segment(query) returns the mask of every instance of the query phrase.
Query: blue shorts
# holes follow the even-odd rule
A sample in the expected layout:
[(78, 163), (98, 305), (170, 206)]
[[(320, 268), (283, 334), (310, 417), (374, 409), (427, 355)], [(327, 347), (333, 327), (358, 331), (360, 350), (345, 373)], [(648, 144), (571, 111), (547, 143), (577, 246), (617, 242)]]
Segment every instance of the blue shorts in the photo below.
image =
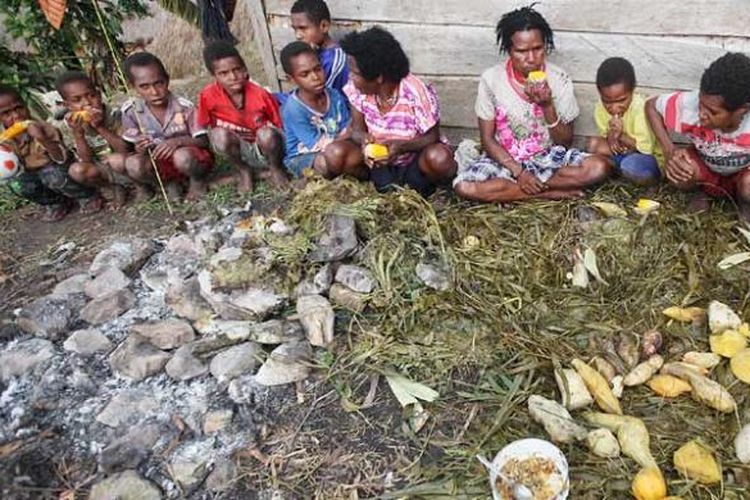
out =
[(312, 168), (315, 160), (319, 153), (314, 152), (310, 153), (305, 153), (285, 158), (284, 163), (285, 169), (296, 177), (302, 177), (303, 170), (307, 168)]
[(640, 184), (649, 184), (660, 180), (662, 175), (656, 158), (652, 155), (636, 152), (616, 155), (612, 155), (612, 161), (622, 176), (631, 181)]

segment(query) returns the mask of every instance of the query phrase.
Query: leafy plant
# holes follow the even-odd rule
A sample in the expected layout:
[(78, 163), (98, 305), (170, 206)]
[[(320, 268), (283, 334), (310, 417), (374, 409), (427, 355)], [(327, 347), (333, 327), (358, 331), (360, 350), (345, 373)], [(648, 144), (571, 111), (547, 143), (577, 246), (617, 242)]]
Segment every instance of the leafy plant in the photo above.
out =
[(36, 0), (3, 0), (0, 4), (0, 10), (7, 33), (11, 38), (26, 43), (25, 51), (14, 51), (4, 47), (0, 55), (0, 60), (8, 70), (0, 73), (0, 82), (11, 84), (26, 92), (32, 89), (44, 92), (50, 90), (54, 74), (64, 69), (80, 69), (86, 71), (96, 83), (106, 89), (118, 87), (119, 83), (115, 69), (115, 58), (122, 59), (124, 55), (124, 45), (120, 39), (122, 34), (122, 22), (129, 17), (147, 15), (147, 10), (142, 0), (98, 0), (103, 25), (113, 44), (111, 51), (101, 26), (93, 0), (69, 0), (66, 13), (60, 30), (56, 30), (47, 22)]

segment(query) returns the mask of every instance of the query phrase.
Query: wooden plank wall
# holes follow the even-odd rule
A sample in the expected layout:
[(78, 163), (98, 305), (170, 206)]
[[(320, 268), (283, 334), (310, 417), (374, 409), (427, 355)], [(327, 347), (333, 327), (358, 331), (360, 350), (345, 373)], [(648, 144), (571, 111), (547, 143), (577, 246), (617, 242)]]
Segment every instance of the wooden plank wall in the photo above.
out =
[[(549, 58), (570, 73), (576, 84), (576, 93), (583, 113), (575, 125), (577, 135), (592, 135), (595, 131), (592, 117), (593, 107), (598, 98), (594, 82), (597, 67), (608, 56), (624, 56), (634, 64), (641, 92), (655, 94), (674, 89), (689, 89), (697, 87), (703, 70), (710, 62), (729, 50), (750, 53), (750, 0), (624, 0), (614, 3), (604, 3), (597, 0), (546, 0), (537, 6), (554, 30), (557, 49)], [(379, 25), (391, 31), (401, 43), (410, 58), (413, 72), (432, 82), (439, 93), (442, 107), (442, 125), (455, 137), (473, 135), (477, 124), (473, 109), (479, 73), (500, 61), (495, 42), (494, 25), (503, 13), (520, 5), (517, 1), (495, 0), (326, 0), (334, 18), (334, 38), (348, 31)], [(266, 20), (276, 68), (274, 77), (282, 85), (285, 76), (276, 59), (281, 48), (293, 39), (289, 15), (293, 0), (264, 0)]]

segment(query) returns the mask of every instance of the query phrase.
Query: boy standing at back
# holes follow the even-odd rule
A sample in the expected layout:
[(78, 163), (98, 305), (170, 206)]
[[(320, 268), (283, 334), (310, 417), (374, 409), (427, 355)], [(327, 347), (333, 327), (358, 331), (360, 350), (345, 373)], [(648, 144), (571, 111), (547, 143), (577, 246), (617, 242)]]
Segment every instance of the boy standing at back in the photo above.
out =
[(161, 179), (171, 197), (179, 196), (180, 183), (186, 179), (190, 182), (186, 200), (191, 201), (196, 200), (206, 192), (205, 178), (213, 166), (213, 158), (208, 146), (206, 130), (195, 123), (195, 107), (189, 100), (173, 95), (169, 89), (169, 75), (160, 59), (147, 51), (130, 55), (124, 62), (123, 67), (130, 86), (140, 96), (126, 102), (122, 107), (123, 139), (134, 146), (135, 152), (126, 158), (124, 173), (136, 183), (139, 198), (147, 197), (156, 180), (149, 155), (154, 159)]
[(636, 91), (636, 80), (634, 68), (628, 60), (620, 57), (613, 57), (605, 60), (597, 71), (596, 82), (601, 100), (595, 106), (594, 117), (600, 137), (593, 137), (589, 144), (589, 152), (607, 156), (624, 178), (639, 185), (650, 185), (659, 181), (661, 177), (660, 165), (664, 162), (661, 151), (649, 124), (645, 111), (645, 97)]
[[(702, 75), (699, 91), (664, 94), (648, 101), (646, 107), (649, 120), (656, 136), (665, 154), (665, 171), (667, 179), (680, 190), (701, 190), (693, 200), (692, 208), (697, 211), (707, 210), (710, 205), (708, 196), (734, 198), (739, 206), (740, 218), (750, 224), (750, 57), (740, 53), (727, 53), (712, 63)], [(669, 131), (687, 136), (692, 143), (692, 148), (678, 148), (672, 141)]]
[(339, 45), (330, 36), (329, 31), (331, 27), (331, 17), (330, 12), (324, 0), (296, 0), (291, 9), (291, 20), (296, 39), (306, 43), (318, 51), (318, 55), (326, 78), (325, 83), (327, 87), (335, 89), (343, 93), (343, 88), (349, 79), (349, 72), (346, 60), (346, 55)]
[(198, 124), (205, 128), (210, 127), (210, 141), (215, 151), (224, 155), (237, 170), (240, 178), (239, 192), (252, 192), (253, 185), (252, 168), (269, 167), (272, 182), (279, 187), (287, 185), (288, 181), (282, 169), (283, 146), (284, 142), (280, 132), (282, 125), (278, 105), (271, 94), (250, 80), (244, 61), (233, 45), (224, 41), (217, 41), (207, 45), (204, 50), (204, 63), (215, 79), (200, 92), (197, 119)]

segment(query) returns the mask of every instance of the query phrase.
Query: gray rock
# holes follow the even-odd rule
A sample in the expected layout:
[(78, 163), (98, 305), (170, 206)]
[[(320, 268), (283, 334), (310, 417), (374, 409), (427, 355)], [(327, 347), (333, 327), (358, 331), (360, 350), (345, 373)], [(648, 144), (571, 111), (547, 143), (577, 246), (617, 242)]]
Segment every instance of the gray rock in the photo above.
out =
[(259, 358), (261, 350), (257, 344), (251, 342), (247, 342), (229, 348), (217, 354), (212, 360), (210, 364), (210, 373), (220, 382), (227, 382), (236, 377), (248, 372), (255, 370), (260, 363)]
[(84, 291), (87, 296), (93, 299), (98, 299), (113, 294), (130, 286), (131, 280), (120, 270), (114, 267), (109, 267), (102, 270), (98, 276), (84, 285)]
[(19, 343), (10, 349), (0, 354), (0, 380), (4, 382), (15, 376), (19, 376), (29, 371), (38, 367), (53, 357), (55, 353), (54, 346), (49, 340), (33, 338)]
[(126, 390), (114, 396), (97, 416), (96, 421), (100, 423), (114, 428), (124, 425), (131, 425), (159, 409), (159, 405), (155, 398), (143, 390)]
[(191, 342), (195, 339), (195, 334), (191, 325), (185, 321), (177, 319), (168, 319), (163, 321), (138, 324), (131, 327), (131, 333), (134, 333), (142, 337), (159, 349), (173, 349), (182, 346)]
[(330, 263), (326, 263), (313, 277), (312, 280), (307, 280), (299, 283), (295, 289), (295, 296), (299, 297), (303, 295), (322, 295), (327, 293), (333, 281), (333, 270)]
[(227, 391), (229, 396), (232, 401), (240, 405), (251, 404), (254, 402), (254, 396), (262, 386), (255, 379), (254, 375), (247, 374), (234, 379), (229, 383)]
[(419, 263), (416, 267), (416, 273), (418, 278), (427, 286), (438, 291), (447, 291), (450, 287), (450, 279), (447, 273), (443, 270), (431, 264)]
[(205, 336), (220, 336), (238, 343), (249, 340), (262, 344), (279, 344), (304, 338), (304, 334), (299, 322), (293, 321), (271, 320), (259, 323), (250, 321), (228, 320), (212, 320), (195, 324), (198, 331)]
[(176, 350), (173, 356), (167, 363), (165, 367), (166, 372), (172, 379), (183, 381), (198, 377), (208, 373), (208, 366), (193, 355), (192, 345), (185, 345)]
[(335, 277), (335, 281), (344, 285), (356, 292), (366, 294), (370, 294), (375, 287), (376, 283), (370, 271), (362, 267), (348, 264), (344, 264), (338, 268)]
[(165, 301), (175, 315), (193, 321), (199, 321), (210, 317), (214, 314), (210, 305), (201, 295), (200, 286), (197, 277), (193, 277), (185, 280), (170, 277), (165, 295)]
[(327, 346), (333, 343), (335, 315), (334, 311), (329, 301), (324, 297), (317, 295), (307, 295), (297, 298), (296, 310), (299, 320), (307, 336), (308, 341), (315, 346)]
[(94, 259), (90, 267), (89, 272), (92, 276), (97, 276), (108, 267), (114, 267), (129, 275), (137, 271), (156, 250), (156, 245), (151, 241), (140, 238), (131, 238), (113, 242), (108, 248), (100, 252)]
[(329, 290), (329, 298), (333, 303), (356, 312), (361, 312), (365, 309), (367, 300), (367, 295), (356, 292), (349, 288), (336, 282)]
[(68, 330), (75, 320), (75, 310), (83, 303), (74, 295), (61, 296), (49, 295), (35, 300), (30, 304), (22, 309), (17, 320), (18, 327), (27, 333), (46, 338), (55, 339)]
[(205, 415), (203, 422), (203, 432), (206, 434), (212, 434), (220, 431), (226, 428), (231, 423), (234, 413), (232, 409), (224, 409), (222, 410), (217, 410), (209, 412)]
[(99, 465), (104, 472), (111, 473), (129, 469), (134, 469), (147, 459), (159, 438), (169, 431), (165, 427), (156, 423), (135, 426), (123, 436), (112, 442), (99, 453)]
[(75, 368), (70, 379), (71, 386), (78, 391), (86, 395), (92, 395), (96, 393), (98, 388), (87, 373), (82, 370)]
[(91, 490), (88, 500), (160, 500), (162, 496), (158, 488), (153, 483), (142, 478), (134, 470), (129, 470), (114, 475), (94, 485)]
[(156, 348), (150, 344), (135, 336), (130, 336), (110, 355), (109, 359), (112, 369), (122, 375), (137, 380), (142, 380), (161, 371), (164, 367), (170, 358), (169, 354)]
[(118, 317), (133, 307), (137, 300), (131, 291), (124, 289), (107, 296), (93, 300), (86, 305), (80, 312), (81, 319), (93, 325), (97, 325), (108, 321)]
[(98, 352), (109, 352), (113, 346), (112, 342), (104, 335), (97, 330), (91, 329), (74, 331), (62, 345), (65, 350), (74, 352), (80, 355), (86, 356), (94, 354)]
[(265, 363), (263, 364), (254, 378), (255, 382), (264, 386), (270, 386), (286, 384), (303, 380), (310, 374), (310, 359), (312, 352), (309, 344), (304, 341), (300, 341), (280, 345), (272, 351)]
[(90, 275), (86, 273), (74, 275), (58, 283), (54, 288), (51, 295), (66, 295), (84, 293), (84, 287), (91, 279)]
[(250, 287), (228, 293), (219, 292), (214, 289), (214, 279), (210, 271), (204, 270), (199, 273), (198, 280), (201, 295), (223, 319), (236, 320), (262, 320), (282, 308), (286, 302), (286, 296), (276, 293), (268, 288)]
[(354, 219), (350, 217), (339, 215), (332, 215), (327, 222), (325, 231), (319, 238), (314, 249), (309, 256), (309, 260), (313, 262), (331, 262), (341, 260), (355, 253), (358, 245), (358, 241), (356, 233), (356, 225)]
[(237, 468), (233, 461), (225, 458), (221, 458), (216, 461), (213, 469), (206, 479), (204, 485), (207, 490), (213, 492), (221, 492), (230, 488), (237, 477)]
[(213, 445), (213, 439), (209, 439), (203, 441), (186, 443), (176, 450), (169, 465), (170, 473), (172, 477), (181, 487), (184, 491), (190, 491), (204, 480), (210, 469), (210, 458)]

